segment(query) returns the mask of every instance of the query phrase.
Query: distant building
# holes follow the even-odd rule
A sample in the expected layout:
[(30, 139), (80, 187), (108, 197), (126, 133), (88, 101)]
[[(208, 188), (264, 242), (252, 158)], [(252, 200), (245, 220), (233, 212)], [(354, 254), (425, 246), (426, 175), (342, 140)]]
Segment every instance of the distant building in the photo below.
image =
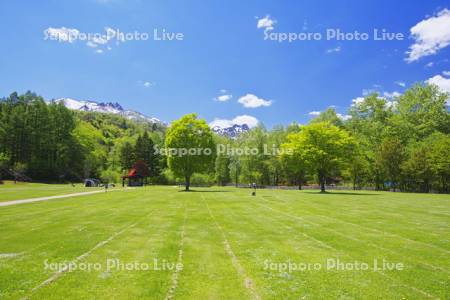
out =
[(134, 165), (127, 175), (122, 177), (123, 182), (123, 186), (125, 185), (125, 181), (128, 180), (127, 186), (143, 186), (146, 178), (150, 175), (149, 169), (143, 160), (138, 160)]

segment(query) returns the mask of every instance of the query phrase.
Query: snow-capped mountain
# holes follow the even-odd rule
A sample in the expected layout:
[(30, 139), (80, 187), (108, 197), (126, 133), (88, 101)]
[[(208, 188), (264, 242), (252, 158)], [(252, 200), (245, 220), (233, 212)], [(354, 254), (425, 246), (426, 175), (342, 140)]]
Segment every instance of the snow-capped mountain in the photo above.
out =
[(94, 112), (107, 113), (118, 114), (126, 118), (131, 120), (144, 122), (155, 123), (159, 123), (163, 124), (163, 122), (156, 118), (147, 116), (138, 112), (130, 110), (126, 110), (118, 103), (110, 103), (112, 102), (105, 103), (101, 102), (101, 103), (93, 101), (77, 100), (69, 98), (59, 98), (61, 99), (52, 100), (56, 103), (62, 103), (68, 108), (74, 110)]
[[(100, 102), (81, 100), (77, 100), (69, 98), (60, 98), (52, 101), (56, 103), (62, 103), (69, 109), (81, 111), (105, 113), (118, 114), (130, 120), (133, 120), (139, 122), (144, 122), (160, 124), (168, 127), (169, 125), (156, 118), (147, 116), (141, 113), (131, 110), (126, 110), (118, 103), (106, 102)], [(247, 124), (222, 124), (222, 126), (217, 125), (211, 126), (212, 131), (220, 135), (236, 138), (239, 134), (251, 130)]]
[(220, 135), (228, 136), (229, 137), (233, 138), (237, 137), (240, 133), (246, 132), (250, 130), (249, 126), (247, 124), (237, 125), (239, 124), (235, 124), (229, 127), (214, 126), (212, 127), (212, 131)]

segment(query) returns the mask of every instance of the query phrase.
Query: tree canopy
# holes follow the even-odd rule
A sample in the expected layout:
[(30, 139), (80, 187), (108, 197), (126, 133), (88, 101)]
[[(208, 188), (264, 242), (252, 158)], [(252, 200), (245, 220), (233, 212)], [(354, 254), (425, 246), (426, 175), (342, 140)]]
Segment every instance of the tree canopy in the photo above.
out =
[(198, 119), (196, 114), (189, 114), (184, 116), (180, 119), (173, 122), (167, 132), (165, 146), (169, 150), (168, 161), (168, 166), (175, 175), (184, 179), (187, 192), (190, 186), (190, 180), (193, 174), (197, 172), (206, 172), (212, 169), (216, 152), (215, 144), (212, 132), (205, 120)]

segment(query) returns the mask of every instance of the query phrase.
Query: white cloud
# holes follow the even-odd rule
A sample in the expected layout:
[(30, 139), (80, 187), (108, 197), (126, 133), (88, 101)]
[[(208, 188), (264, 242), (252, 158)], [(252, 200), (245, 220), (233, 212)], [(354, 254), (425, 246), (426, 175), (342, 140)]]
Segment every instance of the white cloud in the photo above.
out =
[[(386, 107), (391, 108), (395, 108), (397, 104), (397, 102), (396, 98), (400, 97), (401, 93), (397, 91), (389, 92), (385, 91), (383, 92), (371, 89), (367, 90), (365, 88), (362, 92), (363, 96), (358, 97), (352, 99), (351, 107), (357, 107), (362, 104), (365, 100), (364, 96), (367, 96), (371, 94), (377, 92), (380, 96), (377, 97), (384, 99), (386, 102)], [(347, 120), (352, 117), (350, 116), (341, 116), (345, 118), (340, 119)], [(396, 83), (400, 85), (398, 81)]]
[(450, 71), (443, 71), (442, 74), (446, 76), (450, 76)]
[[(362, 94), (363, 96), (367, 96), (375, 93), (379, 94), (381, 98), (386, 98), (388, 99), (400, 96), (401, 94), (400, 92), (396, 91), (390, 92), (382, 91), (381, 89), (382, 85), (372, 85), (376, 88), (372, 89), (364, 89), (362, 90)], [(365, 99), (362, 97), (358, 97), (352, 100), (353, 103), (360, 102)], [(404, 87), (406, 83), (402, 82), (396, 82), (397, 85)]]
[(221, 95), (214, 98), (214, 100), (221, 102), (225, 102), (231, 99), (232, 99), (232, 95), (230, 94), (224, 94), (226, 95)]
[(411, 35), (416, 42), (410, 46), (409, 51), (405, 52), (409, 55), (405, 60), (408, 62), (412, 62), (418, 60), (423, 57), (435, 54), (441, 49), (447, 47), (450, 43), (450, 10), (446, 9), (443, 9), (435, 16), (422, 20), (410, 29)]
[(426, 64), (425, 67), (428, 68), (432, 67), (434, 64), (434, 62), (430, 62)]
[(246, 94), (248, 95), (243, 96), (238, 99), (238, 102), (242, 104), (244, 107), (251, 108), (255, 108), (263, 106), (269, 106), (273, 103), (272, 102), (271, 100), (265, 100), (261, 98), (259, 98), (255, 95), (251, 94)]
[(338, 52), (342, 51), (341, 50), (341, 47), (340, 46), (336, 46), (338, 47), (327, 49), (326, 52), (328, 54)]
[(351, 119), (351, 115), (344, 115), (339, 113), (335, 114), (337, 115), (337, 117), (343, 121), (347, 121), (347, 120)]
[(450, 78), (446, 78), (440, 75), (435, 75), (435, 76), (425, 81), (427, 82), (425, 83), (437, 85), (441, 90), (447, 93), (450, 93)]
[(276, 24), (276, 20), (272, 19), (271, 19), (269, 15), (267, 15), (263, 18), (258, 19), (257, 23), (257, 27), (258, 29), (262, 28), (266, 31), (269, 31), (274, 29), (274, 25)]
[(351, 106), (357, 106), (364, 102), (365, 98), (364, 100), (364, 97), (358, 97), (354, 99), (352, 99), (352, 103)]
[(406, 83), (401, 81), (396, 81), (395, 84), (399, 85), (401, 87), (405, 87), (406, 85)]
[(383, 97), (387, 99), (390, 99), (398, 97), (402, 94), (401, 93), (397, 91), (393, 91), (395, 92), (383, 92)]
[(155, 85), (155, 83), (150, 81), (140, 80), (137, 82), (144, 87), (147, 88), (148, 88)]
[(386, 108), (390, 108), (395, 109), (397, 107), (398, 101), (394, 100), (386, 100), (385, 106)]
[(80, 32), (76, 29), (72, 28), (68, 28), (64, 27), (58, 28), (48, 27), (44, 32), (44, 39), (56, 40), (60, 42), (67, 42), (71, 43), (75, 40), (76, 40)]
[(247, 115), (241, 115), (236, 117), (231, 120), (227, 119), (219, 119), (217, 118), (209, 124), (211, 126), (209, 127), (214, 127), (219, 126), (217, 127), (225, 128), (230, 127), (236, 124), (239, 125), (243, 125), (245, 124), (251, 128), (255, 127), (257, 126), (259, 122), (255, 117)]
[(231, 98), (232, 100), (232, 95), (230, 94), (226, 94), (227, 92), (228, 91), (224, 89), (220, 89), (219, 91), (221, 95), (218, 96), (213, 98), (213, 100), (221, 102), (225, 102), (230, 100)]
[[(350, 119), (352, 117), (349, 115), (345, 115), (338, 113), (336, 113), (336, 116), (340, 119), (344, 121), (346, 121)], [(312, 111), (307, 114), (314, 117), (321, 115), (320, 114), (322, 113), (319, 111)]]
[(238, 116), (232, 120), (234, 123), (240, 125), (247, 124), (250, 128), (255, 127), (257, 126), (259, 122), (255, 117), (247, 115), (240, 115), (242, 116)]
[(310, 116), (318, 116), (322, 113), (319, 111), (312, 111), (308, 113)]
[(48, 27), (44, 32), (44, 40), (55, 40), (61, 42), (65, 42), (72, 43), (78, 40), (82, 41), (86, 41), (86, 46), (93, 48), (95, 53), (103, 53), (105, 49), (112, 50), (112, 47), (108, 45), (111, 39), (116, 35), (116, 31), (108, 27), (104, 27), (105, 33), (95, 33), (95, 34), (80, 32), (78, 29), (62, 27), (58, 28)]

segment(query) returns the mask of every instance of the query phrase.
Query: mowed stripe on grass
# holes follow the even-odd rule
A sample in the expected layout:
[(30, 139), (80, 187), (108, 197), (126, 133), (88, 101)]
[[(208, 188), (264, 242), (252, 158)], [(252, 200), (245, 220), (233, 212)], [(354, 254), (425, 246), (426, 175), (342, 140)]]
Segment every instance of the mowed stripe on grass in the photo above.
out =
[[(343, 261), (355, 261), (356, 259), (346, 246), (346, 241), (337, 244), (333, 236), (323, 236), (308, 224), (287, 218), (286, 215), (271, 213), (254, 207), (253, 212), (243, 211), (238, 200), (235, 210), (229, 210), (232, 203), (217, 209), (222, 212), (224, 217), (223, 221), (230, 226), (228, 232), (234, 232), (234, 238), (229, 237), (233, 244), (242, 245), (235, 248), (238, 256), (247, 264), (247, 268), (258, 274), (257, 278), (263, 280), (256, 285), (263, 286), (263, 298), (271, 298), (275, 297), (290, 298), (302, 297), (325, 298), (354, 297), (372, 299), (378, 297), (384, 298), (395, 295), (412, 297), (419, 292), (422, 296), (431, 297), (418, 290), (417, 292), (405, 290), (398, 293), (396, 284), (393, 285), (390, 279), (373, 272), (332, 271), (316, 270), (301, 272), (274, 272), (270, 270), (265, 270), (266, 261), (277, 263), (289, 262), (296, 263), (318, 263), (325, 264), (325, 259), (338, 257)], [(248, 197), (250, 201), (257, 205), (258, 198)], [(359, 255), (358, 260), (364, 262), (367, 257)], [(229, 216), (235, 216), (234, 220), (229, 220)], [(242, 228), (247, 229), (244, 233)], [(265, 218), (260, 218), (261, 214)]]
[[(360, 299), (389, 298), (425, 299), (450, 297), (449, 287), (449, 218), (450, 207), (448, 195), (422, 195), (374, 192), (324, 194), (308, 191), (291, 191), (257, 190), (257, 197), (252, 197), (248, 189), (221, 188), (201, 189), (190, 193), (180, 192), (172, 187), (149, 187), (141, 189), (41, 202), (0, 208), (0, 224), (2, 231), (0, 242), (0, 258), (0, 299), (19, 299), (26, 296), (32, 299), (111, 299), (243, 299), (356, 298)], [(106, 264), (106, 259), (116, 259), (123, 263), (136, 262), (153, 264), (156, 258), (162, 268), (163, 261), (170, 264), (182, 263), (183, 269), (150, 270), (80, 271), (65, 272), (47, 284), (39, 285), (56, 275), (54, 271), (44, 269), (44, 261), (54, 262), (73, 261), (77, 259), (81, 262)], [(373, 259), (404, 263), (404, 271), (309, 270), (288, 272), (267, 268), (268, 263), (320, 263), (324, 266), (329, 258), (347, 262), (366, 262), (372, 265)]]

